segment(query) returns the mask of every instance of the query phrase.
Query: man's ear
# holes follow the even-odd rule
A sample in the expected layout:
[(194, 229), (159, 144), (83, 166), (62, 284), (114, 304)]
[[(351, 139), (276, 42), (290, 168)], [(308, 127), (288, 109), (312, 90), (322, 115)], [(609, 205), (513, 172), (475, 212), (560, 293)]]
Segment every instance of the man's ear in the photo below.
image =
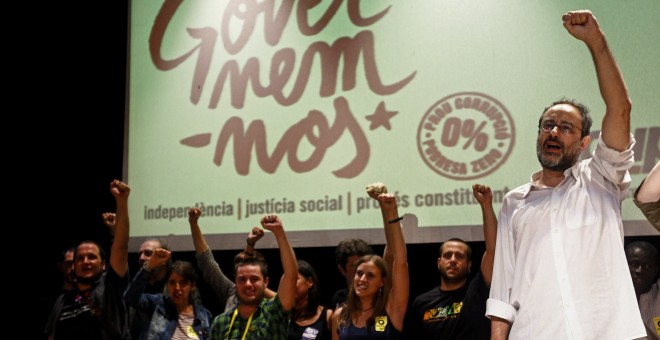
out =
[(264, 289), (267, 288), (269, 281), (269, 277), (265, 277), (267, 278), (264, 278)]
[(347, 273), (345, 269), (340, 265), (337, 265), (337, 267), (341, 274), (345, 277), (346, 277)]
[(581, 141), (581, 151), (583, 151), (587, 149), (590, 144), (591, 140), (591, 138), (588, 134), (588, 136), (583, 137)]
[(102, 264), (102, 270), (105, 271), (106, 269), (106, 261), (103, 261)]

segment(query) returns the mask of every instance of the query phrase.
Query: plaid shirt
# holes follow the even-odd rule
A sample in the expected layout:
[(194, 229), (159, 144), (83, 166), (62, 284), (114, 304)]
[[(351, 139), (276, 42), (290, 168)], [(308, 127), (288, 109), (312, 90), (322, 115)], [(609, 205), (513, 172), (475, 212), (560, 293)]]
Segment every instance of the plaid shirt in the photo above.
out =
[[(264, 299), (253, 315), (249, 330), (246, 335), (246, 339), (280, 339), (284, 340), (286, 338), (290, 315), (290, 311), (285, 311), (278, 297), (276, 296), (272, 299)], [(249, 319), (243, 319), (238, 314), (232, 327), (231, 322), (232, 316), (237, 307), (235, 307), (230, 310), (217, 316), (214, 320), (211, 329), (210, 340), (241, 339)]]

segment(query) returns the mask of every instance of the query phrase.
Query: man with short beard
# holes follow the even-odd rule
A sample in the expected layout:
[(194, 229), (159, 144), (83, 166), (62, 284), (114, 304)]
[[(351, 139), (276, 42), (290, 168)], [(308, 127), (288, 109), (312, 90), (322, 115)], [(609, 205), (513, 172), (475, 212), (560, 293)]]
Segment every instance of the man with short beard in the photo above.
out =
[(474, 184), (472, 193), (479, 203), (482, 211), (485, 248), (480, 267), (479, 273), (470, 280), (468, 278), (472, 264), (471, 260), (472, 252), (470, 246), (461, 239), (453, 238), (446, 241), (440, 246), (440, 255), (437, 260), (437, 266), (440, 273), (440, 285), (421, 295), (416, 298), (409, 309), (404, 330), (405, 339), (460, 339), (487, 340), (490, 336), (490, 322), (485, 316), (486, 306), (492, 274), (497, 222), (496, 216), (492, 206), (492, 191), (487, 185)]
[[(571, 100), (562, 100), (545, 109), (540, 117), (537, 139), (537, 154), (542, 170), (531, 175), (530, 182), (511, 191), (504, 198), (499, 218), (492, 283), (486, 313), (491, 319), (492, 339), (632, 339), (646, 336), (622, 247), (624, 234), (621, 218), (621, 203), (627, 195), (631, 180), (628, 170), (632, 167), (634, 139), (630, 133), (630, 116), (631, 104), (623, 78), (596, 19), (589, 10), (567, 12), (562, 18), (565, 29), (573, 36), (586, 44), (594, 62), (600, 91), (606, 107), (599, 140), (591, 158), (579, 161), (579, 154), (589, 146), (591, 121), (585, 106)], [(556, 75), (565, 78), (568, 85), (577, 75)]]
[(106, 272), (106, 256), (102, 248), (95, 241), (83, 241), (76, 248), (74, 256), (74, 268), (77, 281), (77, 287), (69, 293), (61, 295), (54, 305), (52, 314), (56, 316), (54, 328), (48, 339), (130, 339), (128, 325), (127, 312), (124, 302), (123, 293), (128, 284), (128, 240), (129, 236), (128, 199), (130, 188), (120, 181), (116, 180), (110, 184), (110, 190), (115, 198), (117, 206), (116, 227), (114, 240), (109, 261), (109, 268)]
[(266, 215), (261, 220), (262, 227), (274, 234), (279, 247), (283, 271), (276, 296), (272, 299), (263, 299), (269, 281), (266, 263), (255, 257), (247, 257), (235, 265), (234, 269), (236, 290), (239, 302), (237, 306), (215, 318), (211, 326), (210, 339), (285, 339), (290, 316), (295, 301), (296, 283), (298, 275), (297, 261), (293, 250), (288, 241), (280, 219), (277, 215)]

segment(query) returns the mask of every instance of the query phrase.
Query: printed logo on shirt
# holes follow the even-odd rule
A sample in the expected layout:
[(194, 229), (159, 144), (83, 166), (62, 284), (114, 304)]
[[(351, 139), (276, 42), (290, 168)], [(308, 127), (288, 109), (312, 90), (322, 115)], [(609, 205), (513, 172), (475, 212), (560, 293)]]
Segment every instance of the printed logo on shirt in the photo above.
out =
[(79, 304), (68, 308), (64, 308), (60, 315), (59, 321), (60, 320), (61, 321), (69, 319), (78, 317), (78, 315), (88, 312), (89, 313), (91, 313), (91, 308), (86, 304)]
[(316, 339), (319, 332), (317, 329), (311, 327), (307, 327), (304, 331), (302, 335), (302, 338), (305, 339)]
[(463, 301), (455, 303), (451, 305), (436, 308), (425, 311), (423, 319), (424, 322), (437, 322), (442, 321), (448, 318), (456, 318), (461, 312), (463, 305)]
[(658, 317), (654, 317), (653, 319), (653, 323), (655, 326), (655, 328), (657, 335), (660, 335), (660, 316)]
[(197, 334), (192, 326), (193, 325), (188, 325), (186, 329), (186, 334), (188, 338), (193, 339), (199, 339), (198, 335)]
[(378, 332), (384, 332), (388, 322), (387, 316), (379, 316), (375, 318), (375, 330)]

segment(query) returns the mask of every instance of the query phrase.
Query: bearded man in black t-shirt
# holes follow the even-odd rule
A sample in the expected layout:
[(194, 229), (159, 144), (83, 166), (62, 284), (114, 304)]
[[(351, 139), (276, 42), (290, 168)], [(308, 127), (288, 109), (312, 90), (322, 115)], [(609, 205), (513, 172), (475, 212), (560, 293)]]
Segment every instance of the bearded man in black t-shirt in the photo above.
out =
[(481, 264), (480, 272), (472, 279), (468, 281), (471, 264), (471, 248), (464, 240), (453, 238), (443, 243), (440, 247), (440, 252), (437, 264), (441, 279), (439, 286), (417, 297), (409, 309), (404, 330), (404, 336), (408, 339), (490, 339), (490, 321), (485, 315), (490, 283), (492, 275), (497, 224), (496, 216), (492, 207), (492, 192), (490, 188), (476, 183), (473, 187), (473, 193), (482, 208), (484, 231), (484, 236), (486, 245)]

